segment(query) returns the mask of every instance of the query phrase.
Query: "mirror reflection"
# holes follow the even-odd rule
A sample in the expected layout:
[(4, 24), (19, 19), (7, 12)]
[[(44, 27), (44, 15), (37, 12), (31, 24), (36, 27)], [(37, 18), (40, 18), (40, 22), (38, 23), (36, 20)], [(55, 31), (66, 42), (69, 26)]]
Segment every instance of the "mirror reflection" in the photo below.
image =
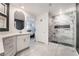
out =
[(0, 3), (0, 29), (1, 33), (3, 31), (9, 31), (9, 4), (7, 3)]
[(16, 29), (20, 30), (24, 29), (24, 22), (25, 18), (23, 13), (18, 11), (16, 11), (14, 15), (15, 24), (14, 24), (16, 28)]
[(0, 16), (0, 28), (6, 28), (6, 18), (2, 16)]

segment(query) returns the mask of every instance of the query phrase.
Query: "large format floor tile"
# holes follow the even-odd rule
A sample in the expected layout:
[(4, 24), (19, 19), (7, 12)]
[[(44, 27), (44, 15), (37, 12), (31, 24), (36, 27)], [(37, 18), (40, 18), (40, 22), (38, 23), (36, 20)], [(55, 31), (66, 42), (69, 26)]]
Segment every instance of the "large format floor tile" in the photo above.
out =
[(67, 46), (61, 45), (62, 44), (49, 43), (48, 45), (43, 43), (37, 42), (30, 42), (31, 44), (30, 43), (30, 48), (27, 49), (17, 54), (17, 56), (78, 56), (78, 54), (75, 48)]

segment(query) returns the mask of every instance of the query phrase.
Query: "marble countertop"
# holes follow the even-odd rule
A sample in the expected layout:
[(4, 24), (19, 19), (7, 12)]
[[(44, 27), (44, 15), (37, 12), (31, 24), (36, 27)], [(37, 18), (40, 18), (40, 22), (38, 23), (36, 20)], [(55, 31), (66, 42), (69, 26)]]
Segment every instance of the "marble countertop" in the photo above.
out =
[(1, 39), (4, 38), (12, 36), (21, 35), (30, 35), (32, 33), (11, 33), (13, 34), (1, 35), (0, 36)]

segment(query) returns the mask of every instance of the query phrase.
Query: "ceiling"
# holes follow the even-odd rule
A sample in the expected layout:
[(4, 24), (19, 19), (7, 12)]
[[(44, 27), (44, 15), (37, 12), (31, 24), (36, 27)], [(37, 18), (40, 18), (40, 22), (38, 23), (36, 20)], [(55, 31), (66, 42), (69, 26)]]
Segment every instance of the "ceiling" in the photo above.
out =
[[(38, 16), (49, 11), (49, 3), (11, 3), (11, 5), (16, 6), (14, 7), (21, 8), (23, 6), (24, 6), (24, 10), (29, 13), (35, 16)], [(73, 3), (52, 3), (51, 10), (51, 12), (53, 15), (59, 12), (60, 8), (62, 10), (66, 10), (66, 9), (74, 7), (76, 5)]]

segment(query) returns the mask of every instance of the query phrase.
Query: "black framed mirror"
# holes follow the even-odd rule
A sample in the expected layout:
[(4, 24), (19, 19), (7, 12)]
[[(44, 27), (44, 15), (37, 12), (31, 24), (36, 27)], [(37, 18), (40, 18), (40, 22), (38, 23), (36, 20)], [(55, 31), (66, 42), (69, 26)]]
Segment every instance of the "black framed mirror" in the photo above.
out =
[(24, 28), (24, 22), (25, 18), (24, 14), (20, 11), (16, 11), (14, 14), (14, 26), (15, 26), (17, 30), (23, 30)]
[(0, 32), (7, 31), (9, 31), (9, 3), (0, 3)]

